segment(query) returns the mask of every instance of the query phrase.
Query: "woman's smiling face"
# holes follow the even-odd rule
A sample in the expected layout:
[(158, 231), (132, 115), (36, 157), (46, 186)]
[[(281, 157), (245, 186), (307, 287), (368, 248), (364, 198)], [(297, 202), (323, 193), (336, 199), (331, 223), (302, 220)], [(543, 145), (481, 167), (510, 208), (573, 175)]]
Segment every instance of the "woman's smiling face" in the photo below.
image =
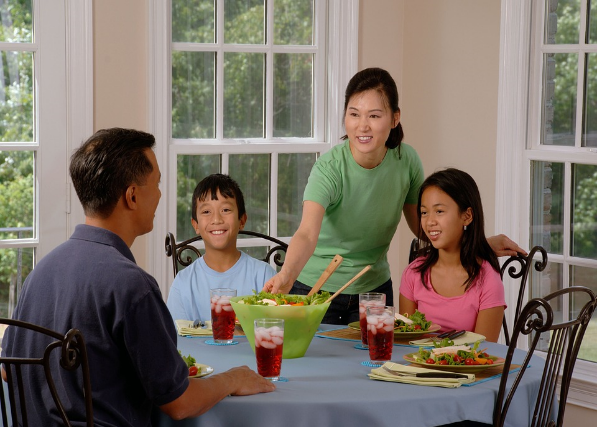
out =
[(368, 90), (351, 96), (347, 105), (344, 122), (352, 154), (359, 165), (366, 168), (372, 168), (381, 163), (387, 150), (385, 145), (391, 130), (399, 123), (400, 112), (392, 113), (382, 96), (377, 90)]

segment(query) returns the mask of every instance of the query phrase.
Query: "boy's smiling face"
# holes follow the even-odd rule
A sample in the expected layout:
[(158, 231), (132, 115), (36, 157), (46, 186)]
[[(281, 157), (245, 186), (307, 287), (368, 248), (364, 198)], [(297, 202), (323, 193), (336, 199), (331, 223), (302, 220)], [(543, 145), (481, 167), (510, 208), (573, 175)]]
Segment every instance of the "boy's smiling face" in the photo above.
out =
[(236, 240), (239, 231), (243, 229), (247, 219), (247, 215), (243, 214), (240, 219), (236, 199), (224, 197), (218, 189), (216, 199), (211, 199), (211, 191), (206, 194), (205, 199), (197, 201), (197, 221), (192, 220), (192, 224), (197, 234), (201, 235), (206, 247), (206, 251), (212, 250), (221, 251), (236, 251)]

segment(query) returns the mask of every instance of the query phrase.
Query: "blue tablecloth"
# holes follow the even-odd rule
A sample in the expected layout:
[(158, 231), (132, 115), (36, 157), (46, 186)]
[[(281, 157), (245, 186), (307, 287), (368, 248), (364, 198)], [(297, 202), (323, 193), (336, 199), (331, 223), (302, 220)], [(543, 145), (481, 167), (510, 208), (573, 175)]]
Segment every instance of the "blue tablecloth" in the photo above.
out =
[[(228, 396), (205, 414), (197, 418), (174, 422), (164, 415), (160, 415), (160, 426), (210, 426), (310, 427), (315, 426), (344, 426), (433, 427), (467, 420), (491, 424), (500, 379), (494, 379), (469, 386), (452, 389), (402, 384), (371, 380), (367, 376), (371, 369), (360, 363), (369, 359), (367, 350), (354, 349), (355, 341), (324, 338), (316, 336), (303, 358), (283, 359), (281, 375), (289, 381), (277, 383), (276, 392), (247, 396)], [(256, 370), (255, 356), (245, 337), (238, 337), (239, 345), (212, 346), (205, 343), (206, 338), (179, 338), (178, 346), (184, 355), (191, 354), (200, 362), (212, 366), (217, 374), (237, 365), (247, 365)], [(509, 410), (506, 426), (515, 427), (529, 425), (542, 373), (543, 360), (535, 355)], [(396, 345), (393, 349), (392, 361), (405, 363), (402, 356), (419, 348)], [(507, 346), (493, 343), (483, 343), (489, 354), (505, 357)], [(522, 361), (525, 352), (517, 350), (514, 364)], [(516, 374), (510, 373), (510, 384)], [(330, 325), (321, 325), (325, 329), (330, 329)]]

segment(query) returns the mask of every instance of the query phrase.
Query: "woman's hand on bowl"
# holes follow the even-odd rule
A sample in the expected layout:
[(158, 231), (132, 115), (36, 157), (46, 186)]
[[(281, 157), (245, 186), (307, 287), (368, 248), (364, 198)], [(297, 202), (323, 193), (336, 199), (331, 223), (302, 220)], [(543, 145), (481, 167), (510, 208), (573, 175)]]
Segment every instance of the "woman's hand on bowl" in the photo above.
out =
[(270, 279), (264, 284), (263, 291), (274, 293), (279, 293), (288, 294), (293, 286), (292, 281), (288, 281), (285, 274), (281, 271)]

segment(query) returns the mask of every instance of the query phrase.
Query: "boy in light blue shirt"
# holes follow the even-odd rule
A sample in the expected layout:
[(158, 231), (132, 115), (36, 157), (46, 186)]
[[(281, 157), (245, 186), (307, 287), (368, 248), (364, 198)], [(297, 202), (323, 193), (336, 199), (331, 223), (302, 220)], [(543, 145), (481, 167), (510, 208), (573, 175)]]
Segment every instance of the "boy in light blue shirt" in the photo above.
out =
[(205, 253), (188, 267), (178, 273), (174, 280), (167, 301), (167, 306), (174, 320), (197, 320), (206, 321), (211, 319), (210, 302), (210, 289), (223, 287), (236, 289), (238, 296), (253, 294), (253, 290), (260, 292), (265, 282), (275, 275), (275, 271), (269, 264), (253, 258), (237, 249), (236, 245), (238, 232), (243, 229), (247, 219), (243, 195), (237, 183), (227, 175), (213, 174), (203, 179), (194, 190), (192, 205), (192, 224), (197, 234), (201, 236), (205, 244)]

